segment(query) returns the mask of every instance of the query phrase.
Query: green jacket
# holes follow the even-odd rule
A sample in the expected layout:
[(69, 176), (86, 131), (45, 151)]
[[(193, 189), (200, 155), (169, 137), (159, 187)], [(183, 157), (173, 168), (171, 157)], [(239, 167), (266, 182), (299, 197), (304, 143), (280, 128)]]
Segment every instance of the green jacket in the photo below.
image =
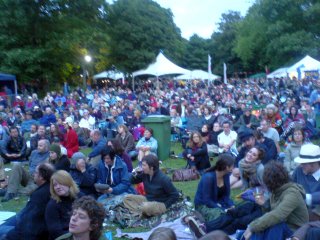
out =
[(62, 235), (59, 237), (54, 240), (73, 240), (73, 235), (71, 233), (67, 233), (63, 235)]
[(295, 231), (297, 229), (305, 223), (308, 222), (309, 217), (307, 208), (304, 200), (305, 192), (303, 188), (299, 185), (291, 182), (284, 185), (271, 194), (270, 200), (270, 204), (271, 210), (259, 218), (250, 223), (249, 226), (252, 232), (259, 232), (263, 231), (272, 226), (282, 222), (285, 222), (291, 230)]

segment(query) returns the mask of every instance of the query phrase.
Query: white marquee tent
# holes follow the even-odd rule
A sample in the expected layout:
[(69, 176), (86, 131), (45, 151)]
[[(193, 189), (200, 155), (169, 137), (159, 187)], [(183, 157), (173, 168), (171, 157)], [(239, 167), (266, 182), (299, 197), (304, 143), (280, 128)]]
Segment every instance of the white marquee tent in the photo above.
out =
[(287, 69), (289, 68), (285, 67), (282, 67), (284, 68), (280, 68), (267, 75), (267, 78), (286, 77), (287, 75)]
[(319, 70), (320, 68), (320, 62), (317, 60), (313, 58), (308, 55), (290, 67), (288, 69), (288, 73), (291, 74), (293, 73), (294, 75), (296, 72), (297, 74), (299, 67), (301, 72), (306, 71), (315, 70)]
[(150, 75), (155, 76), (158, 78), (160, 76), (174, 74), (188, 74), (190, 71), (180, 67), (175, 64), (165, 57), (161, 51), (156, 58), (156, 62), (152, 63), (145, 69), (133, 72), (133, 77), (135, 77), (143, 75)]
[(189, 73), (181, 75), (175, 78), (175, 79), (182, 80), (201, 79), (199, 80), (213, 80), (221, 78), (220, 76), (212, 74), (213, 73), (209, 74), (208, 72), (201, 70), (193, 70), (189, 72)]
[(122, 72), (110, 70), (111, 71), (105, 71), (100, 73), (93, 76), (93, 79), (98, 79), (107, 78), (115, 80), (122, 79), (126, 78), (125, 77), (123, 73)]
[(299, 61), (291, 66), (286, 68), (286, 67), (278, 69), (267, 76), (269, 78), (280, 77), (284, 77), (288, 75), (290, 77), (298, 77), (300, 71), (301, 77), (304, 77), (304, 71), (319, 71), (320, 69), (320, 62), (317, 60), (307, 55)]

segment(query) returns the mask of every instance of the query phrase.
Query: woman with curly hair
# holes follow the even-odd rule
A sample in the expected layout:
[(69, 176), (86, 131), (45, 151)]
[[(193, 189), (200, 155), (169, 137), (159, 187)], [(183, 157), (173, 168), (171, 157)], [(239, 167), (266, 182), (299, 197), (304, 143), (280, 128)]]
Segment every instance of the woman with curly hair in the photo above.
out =
[(204, 170), (210, 167), (210, 163), (207, 149), (207, 145), (204, 141), (199, 132), (196, 131), (191, 133), (189, 140), (187, 144), (187, 147), (183, 154), (184, 158), (188, 161), (188, 166), (191, 168), (198, 170), (201, 175), (204, 171)]
[[(291, 236), (294, 231), (308, 221), (308, 211), (304, 200), (305, 192), (301, 186), (295, 183), (291, 182), (288, 172), (282, 164), (278, 162), (272, 161), (265, 166), (263, 177), (264, 183), (271, 194), (269, 202), (270, 206), (270, 210), (260, 217), (250, 223), (244, 234), (245, 239), (266, 240), (281, 239), (285, 239)], [(263, 194), (254, 196), (257, 204), (266, 206), (264, 196)]]
[(55, 240), (74, 240), (78, 239), (85, 240), (99, 240), (102, 233), (103, 226), (103, 222), (106, 214), (104, 207), (100, 204), (93, 198), (89, 196), (85, 196), (76, 200), (72, 206), (72, 213), (71, 218), (69, 224), (69, 233), (63, 235)]

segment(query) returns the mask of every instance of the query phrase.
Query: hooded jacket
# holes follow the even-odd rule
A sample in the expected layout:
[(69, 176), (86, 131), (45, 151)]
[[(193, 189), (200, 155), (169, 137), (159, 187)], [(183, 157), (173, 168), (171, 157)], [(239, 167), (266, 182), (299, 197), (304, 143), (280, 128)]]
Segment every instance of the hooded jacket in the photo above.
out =
[(295, 183), (290, 182), (285, 184), (271, 193), (270, 204), (271, 210), (249, 224), (251, 231), (255, 233), (263, 231), (270, 227), (282, 222), (286, 223), (290, 229), (294, 231), (300, 227), (309, 220), (308, 211), (304, 200), (305, 192), (303, 188), (299, 185)]
[(106, 167), (104, 161), (100, 161), (98, 171), (98, 183), (100, 183), (105, 184), (107, 181), (108, 175), (111, 174), (111, 183), (110, 185), (113, 190), (112, 193), (114, 195), (118, 195), (126, 192), (127, 193), (135, 193), (135, 191), (131, 185), (130, 181), (129, 180), (129, 175), (126, 164), (125, 164), (119, 156), (115, 156), (113, 165), (110, 172), (108, 167)]

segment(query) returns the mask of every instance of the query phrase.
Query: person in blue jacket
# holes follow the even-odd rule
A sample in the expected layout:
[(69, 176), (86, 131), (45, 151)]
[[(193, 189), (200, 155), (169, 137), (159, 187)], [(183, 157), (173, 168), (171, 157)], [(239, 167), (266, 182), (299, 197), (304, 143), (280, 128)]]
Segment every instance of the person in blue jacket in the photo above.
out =
[(47, 127), (49, 127), (51, 123), (52, 124), (56, 123), (57, 120), (56, 117), (52, 111), (50, 107), (46, 107), (45, 112), (45, 113), (42, 118), (39, 119), (40, 124), (42, 124), (46, 126)]
[(226, 210), (234, 207), (234, 204), (230, 197), (230, 185), (229, 176), (233, 169), (234, 165), (234, 157), (230, 154), (225, 153), (220, 155), (215, 166), (207, 169), (205, 173), (201, 178), (200, 182), (199, 182), (194, 202), (196, 210), (200, 212), (206, 221), (213, 220), (220, 216)]
[(114, 195), (118, 195), (126, 193), (135, 193), (135, 191), (131, 185), (129, 178), (129, 175), (126, 164), (124, 162), (119, 156), (117, 156), (113, 150), (109, 150), (111, 151), (106, 151), (102, 152), (102, 160), (99, 164), (98, 171), (98, 179), (97, 183), (107, 184), (111, 187), (106, 190), (99, 190), (102, 194), (98, 199), (99, 202)]

